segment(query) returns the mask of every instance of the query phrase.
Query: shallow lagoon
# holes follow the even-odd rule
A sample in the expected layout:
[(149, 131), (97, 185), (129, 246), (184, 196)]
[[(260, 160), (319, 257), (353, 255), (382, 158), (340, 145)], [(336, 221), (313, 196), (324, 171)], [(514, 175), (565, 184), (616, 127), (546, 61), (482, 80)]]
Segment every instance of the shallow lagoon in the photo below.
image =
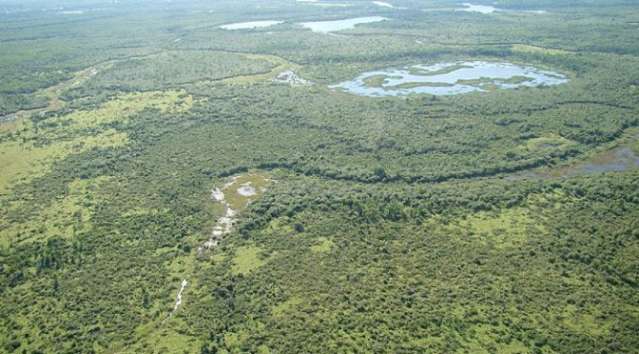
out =
[(356, 25), (361, 24), (378, 22), (387, 20), (387, 18), (379, 16), (373, 16), (369, 17), (362, 17), (346, 19), (342, 20), (326, 21), (319, 21), (299, 23), (304, 27), (312, 30), (313, 32), (326, 33), (350, 29), (354, 28)]
[(378, 97), (389, 96), (403, 96), (413, 94), (452, 95), (474, 92), (482, 92), (494, 89), (512, 89), (520, 87), (527, 87), (550, 86), (562, 84), (568, 81), (566, 76), (553, 72), (540, 70), (532, 67), (526, 67), (508, 63), (473, 61), (471, 62), (441, 63), (433, 65), (416, 65), (400, 69), (389, 69), (366, 72), (352, 80), (329, 86), (331, 88), (362, 96)]

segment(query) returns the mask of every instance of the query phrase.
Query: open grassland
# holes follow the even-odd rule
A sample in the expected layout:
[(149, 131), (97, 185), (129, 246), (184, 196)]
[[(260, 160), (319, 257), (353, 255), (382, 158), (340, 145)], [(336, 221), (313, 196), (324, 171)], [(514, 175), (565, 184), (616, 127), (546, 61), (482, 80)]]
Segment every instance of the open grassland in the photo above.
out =
[[(80, 111), (58, 116), (48, 120), (46, 125), (20, 120), (6, 135), (7, 139), (0, 143), (0, 162), (4, 168), (0, 180), (0, 192), (7, 191), (11, 185), (19, 182), (24, 183), (49, 171), (52, 164), (72, 154), (78, 154), (96, 148), (118, 147), (126, 145), (128, 141), (127, 134), (107, 127), (111, 122), (126, 123), (127, 119), (146, 109), (156, 109), (162, 112), (180, 113), (189, 110), (192, 105), (192, 98), (179, 92), (151, 92), (145, 93), (124, 95), (106, 103), (96, 110)], [(59, 127), (64, 127), (64, 132), (60, 131)], [(83, 135), (87, 130), (89, 134)]]

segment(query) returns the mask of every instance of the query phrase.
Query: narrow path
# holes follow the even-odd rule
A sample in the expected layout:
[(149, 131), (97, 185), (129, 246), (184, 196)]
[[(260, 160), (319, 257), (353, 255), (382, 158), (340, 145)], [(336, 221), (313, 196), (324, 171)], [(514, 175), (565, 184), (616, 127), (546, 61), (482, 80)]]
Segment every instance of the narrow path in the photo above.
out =
[(214, 188), (211, 193), (211, 199), (214, 201), (222, 204), (224, 208), (224, 215), (218, 219), (213, 228), (209, 238), (202, 246), (198, 247), (197, 251), (198, 255), (202, 255), (206, 251), (210, 250), (216, 247), (223, 238), (232, 231), (232, 228), (236, 221), (235, 217), (238, 213), (232, 209), (223, 191), (235, 183), (238, 177), (234, 177), (231, 181), (226, 184), (222, 189), (218, 188)]
[(169, 317), (173, 316), (178, 309), (182, 302), (182, 295), (185, 289), (188, 284), (188, 282), (185, 278), (184, 280), (182, 280), (181, 286), (177, 294), (176, 301), (173, 310), (169, 316)]

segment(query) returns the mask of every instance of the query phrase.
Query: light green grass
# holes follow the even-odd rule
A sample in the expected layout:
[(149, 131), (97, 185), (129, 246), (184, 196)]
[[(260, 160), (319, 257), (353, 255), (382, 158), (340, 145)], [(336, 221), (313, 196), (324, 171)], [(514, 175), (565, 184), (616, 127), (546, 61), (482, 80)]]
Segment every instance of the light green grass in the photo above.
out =
[(511, 339), (510, 343), (505, 343), (498, 341), (499, 333), (503, 333), (507, 330), (503, 325), (495, 326), (481, 323), (471, 327), (466, 332), (466, 336), (461, 340), (465, 345), (455, 353), (462, 354), (470, 353), (475, 354), (491, 354), (495, 353), (506, 354), (523, 354), (530, 353), (528, 346), (516, 339)]
[(276, 317), (283, 316), (281, 315), (286, 315), (290, 310), (292, 308), (302, 303), (303, 302), (302, 298), (296, 296), (292, 296), (294, 297), (291, 297), (285, 301), (273, 307), (272, 311), (272, 315)]
[(198, 353), (202, 344), (199, 339), (189, 336), (185, 330), (188, 326), (181, 319), (173, 317), (169, 322), (160, 324), (153, 322), (145, 326), (140, 326), (136, 332), (143, 340), (137, 343), (135, 348), (128, 348), (120, 347), (116, 349), (108, 352), (126, 353), (133, 352), (176, 354), (187, 353)]
[[(251, 173), (239, 176), (231, 184), (223, 189), (226, 201), (233, 210), (238, 211), (244, 210), (249, 203), (259, 198), (263, 193), (263, 188), (266, 188), (270, 182), (265, 175), (256, 173)], [(252, 196), (244, 196), (238, 193), (238, 189), (247, 183), (255, 189), (256, 194)]]
[(259, 268), (267, 262), (259, 258), (261, 250), (258, 246), (244, 246), (238, 248), (233, 259), (233, 263), (231, 269), (231, 273), (235, 275), (243, 274), (245, 275)]
[(265, 81), (272, 80), (280, 73), (287, 70), (298, 70), (300, 67), (280, 57), (271, 55), (253, 54), (244, 54), (245, 58), (247, 59), (259, 61), (266, 61), (272, 64), (273, 68), (269, 72), (261, 74), (253, 74), (236, 76), (222, 81), (223, 83), (231, 85), (249, 85)]
[(109, 177), (99, 177), (94, 179), (72, 181), (68, 186), (68, 194), (44, 209), (36, 215), (21, 222), (14, 222), (6, 228), (0, 230), (0, 239), (5, 246), (13, 242), (21, 242), (37, 240), (45, 240), (52, 237), (70, 238), (79, 233), (91, 230), (91, 219), (93, 215), (93, 210), (99, 205), (101, 198), (99, 191), (101, 184), (111, 182)]
[[(87, 111), (79, 111), (48, 120), (53, 124), (67, 124), (64, 128), (65, 132), (79, 132), (74, 138), (62, 140), (56, 138), (58, 132), (54, 129), (38, 129), (28, 120), (24, 120), (14, 123), (14, 129), (19, 130), (26, 142), (8, 140), (0, 144), (0, 165), (3, 169), (0, 175), (0, 193), (7, 191), (12, 185), (18, 182), (27, 182), (48, 172), (54, 163), (70, 155), (84, 152), (96, 148), (118, 147), (128, 144), (128, 134), (108, 128), (88, 137), (79, 131), (87, 128), (94, 129), (104, 124), (115, 122), (124, 122), (132, 116), (147, 108), (153, 107), (165, 112), (182, 112), (191, 108), (193, 102), (192, 98), (179, 91), (127, 94), (106, 103), (98, 109)], [(40, 136), (51, 136), (52, 143), (45, 145), (35, 145), (29, 141)]]
[(570, 140), (560, 136), (552, 134), (547, 136), (535, 138), (527, 140), (525, 146), (521, 147), (529, 152), (550, 151), (556, 151), (563, 150), (567, 148), (575, 145), (576, 143)]
[[(474, 214), (468, 217), (460, 222), (461, 227), (469, 231), (483, 244), (493, 244), (498, 248), (512, 247), (522, 243), (527, 239), (527, 228), (535, 224), (534, 220), (530, 217), (530, 212), (524, 208), (514, 208), (510, 209), (504, 209), (497, 213), (489, 212), (482, 212)], [(541, 232), (546, 232), (541, 227), (537, 225)]]
[(56, 119), (62, 121), (70, 120), (74, 123), (72, 128), (92, 128), (104, 124), (115, 122), (125, 122), (136, 114), (148, 108), (154, 108), (159, 110), (164, 113), (178, 113), (188, 111), (192, 106), (193, 102), (193, 98), (182, 91), (153, 91), (155, 92), (132, 93), (122, 95), (115, 99), (107, 102), (97, 109), (88, 111), (78, 111)]
[(330, 252), (333, 246), (333, 241), (327, 238), (323, 237), (322, 237), (318, 239), (318, 243), (315, 245), (311, 246), (311, 251), (314, 253), (325, 253)]
[(608, 335), (610, 328), (610, 323), (598, 319), (592, 314), (580, 309), (573, 305), (567, 305), (562, 314), (563, 320), (563, 324), (570, 330), (582, 335), (585, 335), (593, 337), (599, 337)]
[(528, 53), (535, 53), (547, 55), (564, 55), (572, 53), (566, 50), (547, 48), (537, 46), (520, 44), (516, 44), (512, 46), (513, 52)]
[(280, 234), (291, 234), (294, 230), (292, 226), (288, 217), (281, 217), (271, 220), (267, 226), (264, 231), (267, 235)]

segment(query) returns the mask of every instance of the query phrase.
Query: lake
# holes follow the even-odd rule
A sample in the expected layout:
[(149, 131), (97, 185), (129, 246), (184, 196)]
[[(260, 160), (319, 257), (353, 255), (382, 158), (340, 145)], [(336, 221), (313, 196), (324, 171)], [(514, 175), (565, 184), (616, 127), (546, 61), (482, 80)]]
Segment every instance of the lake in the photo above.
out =
[(484, 14), (489, 14), (499, 10), (498, 9), (492, 6), (480, 5), (476, 5), (469, 3), (464, 3), (465, 8), (461, 9), (461, 11), (474, 12), (476, 12)]
[(269, 27), (275, 25), (283, 23), (283, 21), (278, 21), (268, 20), (266, 21), (258, 21), (246, 22), (236, 23), (219, 26), (220, 28), (229, 30), (251, 29)]
[(488, 5), (477, 5), (470, 3), (463, 3), (464, 8), (460, 9), (457, 9), (457, 11), (474, 12), (485, 14), (491, 14), (495, 12), (504, 12), (515, 13), (519, 12), (520, 13), (541, 14), (545, 14), (548, 12), (544, 10), (507, 10)]
[(462, 62), (440, 63), (432, 65), (415, 65), (399, 69), (388, 69), (365, 72), (352, 80), (329, 86), (330, 88), (344, 91), (356, 95), (373, 97), (396, 96), (403, 96), (413, 94), (452, 95), (474, 92), (483, 92), (498, 89), (512, 89), (522, 87), (533, 87), (558, 85), (568, 82), (568, 78), (564, 75), (549, 71), (540, 70), (535, 68), (507, 63), (479, 61), (466, 61)]
[(310, 29), (314, 32), (322, 33), (326, 33), (350, 29), (354, 28), (357, 24), (362, 24), (378, 22), (388, 20), (387, 18), (379, 16), (373, 16), (369, 17), (362, 17), (346, 19), (342, 20), (326, 21), (319, 21), (298, 23), (304, 27)]

